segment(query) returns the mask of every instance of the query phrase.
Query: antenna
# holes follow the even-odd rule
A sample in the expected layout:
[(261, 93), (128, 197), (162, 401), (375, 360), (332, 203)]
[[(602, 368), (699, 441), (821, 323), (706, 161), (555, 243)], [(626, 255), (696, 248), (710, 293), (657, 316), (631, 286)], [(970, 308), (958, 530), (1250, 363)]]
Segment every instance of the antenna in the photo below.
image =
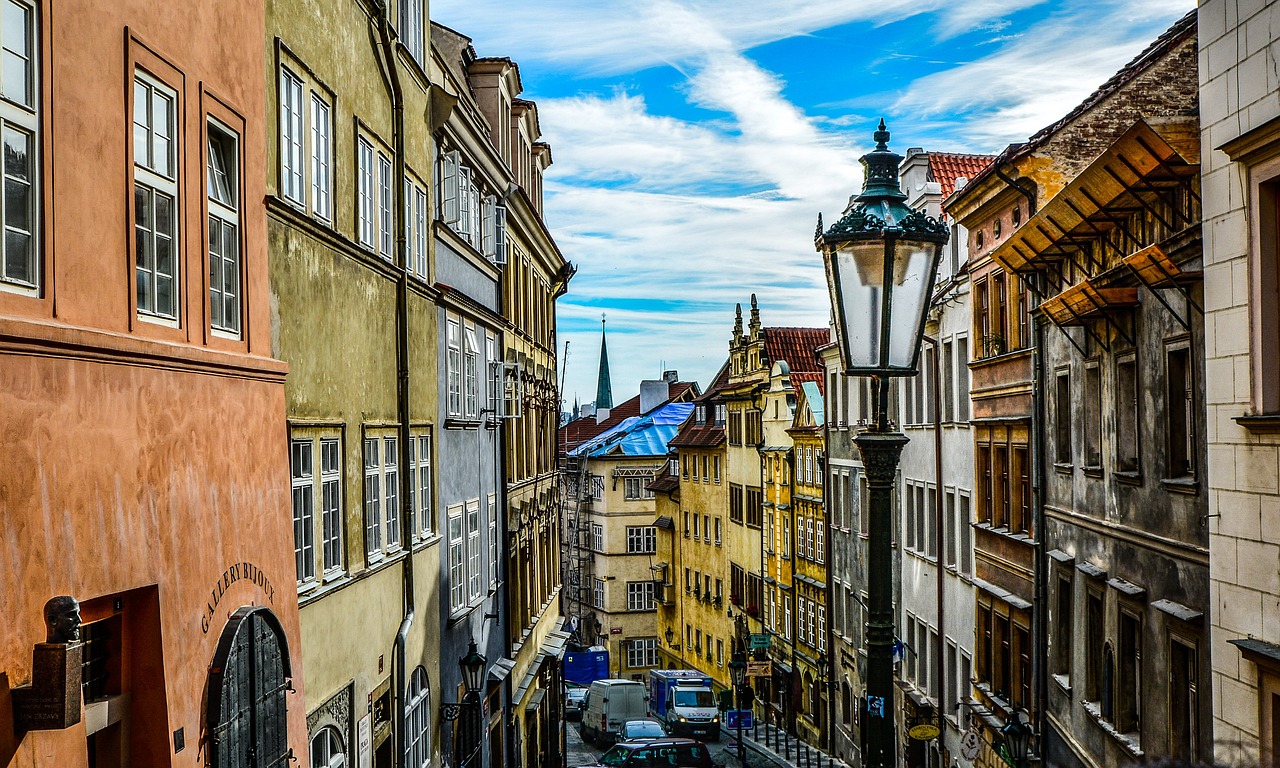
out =
[(556, 414), (556, 421), (559, 423), (565, 408), (564, 386), (567, 367), (567, 363), (569, 356), (569, 346), (570, 342), (567, 338), (564, 345), (564, 352), (560, 364), (560, 373), (559, 402), (561, 409), (561, 414)]

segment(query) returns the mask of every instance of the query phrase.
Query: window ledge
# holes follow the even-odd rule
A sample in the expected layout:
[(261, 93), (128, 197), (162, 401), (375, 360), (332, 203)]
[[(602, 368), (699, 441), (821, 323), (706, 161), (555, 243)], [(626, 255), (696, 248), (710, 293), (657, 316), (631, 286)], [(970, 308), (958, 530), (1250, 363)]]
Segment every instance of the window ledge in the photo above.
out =
[(1109, 735), (1132, 757), (1136, 759), (1144, 758), (1145, 754), (1141, 747), (1140, 736), (1138, 732), (1119, 732), (1111, 722), (1104, 720), (1098, 702), (1082, 702), (1083, 708), (1097, 726)]
[(1081, 467), (1082, 472), (1087, 476), (1097, 478), (1103, 477), (1104, 469), (1102, 465), (1089, 465)]
[(1142, 484), (1143, 477), (1141, 471), (1113, 471), (1112, 476), (1118, 482), (1124, 484), (1137, 486)]
[(1261, 415), (1242, 415), (1234, 418), (1235, 422), (1246, 429), (1259, 434), (1273, 434), (1280, 433), (1280, 414), (1263, 414)]
[(1198, 494), (1200, 487), (1199, 482), (1192, 476), (1185, 476), (1177, 478), (1164, 478), (1160, 480), (1161, 484), (1166, 490), (1174, 493), (1193, 494)]
[(449, 429), (461, 429), (474, 430), (479, 428), (481, 423), (478, 419), (468, 418), (454, 416), (446, 418), (444, 426)]
[(1072, 691), (1072, 688), (1069, 675), (1061, 674), (1052, 674), (1051, 678), (1060, 690), (1070, 695)]
[(1068, 463), (1055, 463), (1053, 465), (1056, 472), (1063, 474), (1071, 474), (1074, 468), (1072, 464)]

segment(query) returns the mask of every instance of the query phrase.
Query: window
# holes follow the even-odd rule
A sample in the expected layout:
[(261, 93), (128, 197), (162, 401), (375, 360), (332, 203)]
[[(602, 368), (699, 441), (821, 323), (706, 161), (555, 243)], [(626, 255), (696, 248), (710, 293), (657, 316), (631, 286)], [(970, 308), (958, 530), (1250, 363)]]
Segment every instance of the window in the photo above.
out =
[(1010, 480), (1013, 484), (1009, 492), (1012, 497), (1010, 527), (1010, 533), (1024, 533), (1029, 531), (1031, 519), (1032, 492), (1030, 475), (1031, 469), (1028, 447), (1015, 445), (1012, 449), (1013, 465)]
[(411, 505), (412, 518), (409, 522), (412, 535), (425, 539), (432, 534), (433, 512), (432, 446), (430, 434), (411, 435), (410, 447), (411, 477), (413, 499)]
[(1084, 695), (1086, 700), (1095, 702), (1099, 701), (1102, 691), (1102, 673), (1105, 631), (1102, 594), (1091, 590), (1087, 592), (1085, 618), (1086, 622), (1085, 657), (1087, 668), (1085, 691)]
[(654, 494), (647, 487), (653, 480), (653, 475), (645, 475), (637, 477), (628, 477), (624, 478), (624, 498), (627, 500), (641, 500), (654, 498)]
[(488, 553), (489, 559), (488, 568), (490, 588), (495, 589), (498, 581), (500, 560), (499, 558), (498, 518), (496, 494), (489, 494), (487, 498), (487, 523)]
[(475, 327), (465, 325), (464, 330), (465, 347), (464, 352), (464, 380), (465, 414), (466, 418), (471, 419), (478, 418), (478, 357), (479, 351)]
[(593, 606), (600, 609), (605, 609), (605, 580), (596, 578), (594, 581), (593, 594)]
[(1138, 378), (1136, 362), (1136, 354), (1131, 354), (1116, 357), (1116, 472), (1136, 473), (1140, 471), (1138, 425), (1140, 424)]
[(323, 87), (299, 74), (305, 68), (300, 66), (281, 66), (279, 85), (280, 113), (279, 120), (280, 142), (280, 195), (287, 201), (325, 222), (332, 220), (331, 186), (332, 182), (332, 120), (331, 97)]
[(1168, 446), (1168, 461), (1167, 478), (1192, 478), (1195, 474), (1195, 419), (1192, 365), (1189, 346), (1184, 344), (1166, 349), (1167, 404), (1166, 423)]
[(465, 545), (463, 521), (463, 504), (451, 506), (447, 509), (448, 527), (448, 550), (450, 583), (449, 588), (451, 610), (456, 611), (466, 606), (465, 555)]
[(364, 442), (365, 484), (365, 528), (366, 532), (365, 549), (368, 560), (372, 563), (384, 554), (398, 550), (401, 545), (400, 539), (397, 468), (397, 438), (390, 436), (380, 437), (366, 437)]
[(966, 493), (962, 493), (959, 497), (960, 510), (959, 515), (959, 525), (960, 573), (969, 576), (972, 572), (972, 562), (973, 550), (971, 542), (972, 532), (970, 510), (970, 496)]
[(605, 552), (604, 529), (602, 524), (591, 523), (592, 541), (592, 549), (596, 552)]
[(459, 320), (450, 317), (447, 321), (447, 376), (448, 416), (462, 416), (462, 395), (461, 380), (462, 372), (461, 333)]
[(957, 565), (956, 555), (957, 549), (957, 533), (958, 529), (956, 495), (954, 489), (946, 489), (944, 496), (944, 512), (945, 530), (943, 552), (943, 565), (953, 568)]
[(483, 576), (480, 521), (479, 498), (466, 501), (467, 545), (469, 597), (473, 601), (480, 597), (482, 592)]
[(656, 526), (628, 526), (626, 530), (627, 538), (627, 552), (632, 554), (641, 553), (651, 553), (656, 552)]
[(282, 197), (299, 204), (305, 204), (303, 188), (304, 168), (303, 162), (304, 128), (304, 85), (301, 79), (287, 68), (282, 68), (280, 82), (281, 179), (280, 180)]
[(399, 7), (399, 37), (412, 57), (422, 66), (426, 66), (424, 47), (424, 17), (423, 0), (400, 0)]
[(717, 484), (721, 483), (721, 463), (720, 456), (717, 455), (712, 457), (713, 482)]
[(393, 238), (393, 206), (392, 165), (390, 160), (384, 153), (378, 152), (378, 191), (379, 251), (382, 256), (389, 260), (393, 258), (392, 248)]
[(178, 195), (176, 161), (176, 111), (177, 93), (138, 71), (134, 83), (134, 205), (136, 296), (138, 313), (146, 316), (175, 321), (178, 317), (179, 278), (178, 263)]
[(1100, 367), (1097, 360), (1086, 362), (1084, 369), (1084, 401), (1083, 405), (1085, 425), (1084, 436), (1084, 464), (1086, 468), (1101, 467), (1102, 393)]
[(347, 764), (341, 737), (337, 729), (328, 725), (313, 737), (310, 744), (311, 768), (344, 768)]
[(311, 170), (310, 199), (311, 210), (314, 215), (326, 221), (332, 219), (331, 185), (332, 149), (331, 112), (329, 104), (321, 94), (313, 92), (311, 97), (310, 166)]
[(716, 662), (718, 667), (724, 667), (724, 643), (722, 639), (716, 639)]
[(39, 267), (37, 261), (37, 233), (39, 226), (36, 161), (39, 129), (38, 94), (40, 90), (35, 9), (26, 3), (7, 0), (3, 3), (3, 54), (0, 60), (0, 134), (4, 147), (3, 181), (4, 187), (0, 208), (0, 218), (4, 226), (4, 237), (0, 239), (0, 282), (25, 292), (36, 292), (39, 287)]
[(1197, 653), (1194, 644), (1175, 637), (1170, 640), (1170, 681), (1169, 685), (1170, 699), (1170, 756), (1179, 760), (1193, 760), (1199, 755), (1199, 718)]
[(730, 506), (729, 517), (732, 522), (736, 522), (741, 525), (744, 519), (743, 510), (743, 486), (737, 485), (731, 483), (729, 487), (729, 502)]
[(207, 154), (208, 238), (210, 323), (213, 329), (238, 336), (241, 328), (241, 294), (239, 184), (239, 162), (236, 139), (233, 133), (211, 122), (208, 126)]
[(657, 652), (658, 644), (656, 638), (637, 638), (629, 640), (627, 650), (627, 666), (633, 668), (656, 667), (658, 663)]
[(758, 528), (762, 527), (762, 493), (760, 488), (747, 488), (745, 491), (745, 520), (747, 526)]
[[(407, 712), (406, 732), (408, 757), (407, 764), (410, 768), (428, 768), (432, 760), (430, 709), (430, 690), (426, 670), (419, 665), (412, 673), (405, 696), (405, 704)], [(313, 767), (315, 755), (313, 748)]]
[(375, 185), (375, 154), (372, 144), (362, 136), (357, 139), (358, 213), (357, 235), (360, 242), (371, 249), (375, 246), (375, 212), (377, 191)]
[(1070, 374), (1068, 369), (1059, 369), (1056, 374), (1056, 378), (1054, 410), (1054, 432), (1055, 462), (1064, 465), (1068, 465), (1072, 463), (1071, 450), (1071, 413)]
[(1059, 573), (1056, 582), (1056, 607), (1053, 618), (1054, 623), (1053, 630), (1054, 645), (1053, 652), (1053, 671), (1069, 680), (1073, 642), (1073, 582), (1068, 574)]
[(409, 271), (425, 280), (427, 278), (428, 240), (430, 234), (428, 230), (426, 213), (427, 197), (425, 189), (416, 178), (406, 175), (403, 181), (404, 191), (404, 232), (406, 244), (405, 262)]
[(970, 415), (970, 376), (966, 362), (968, 358), (968, 346), (967, 337), (959, 336), (956, 339), (957, 350), (956, 355), (958, 364), (956, 405), (957, 411), (957, 421), (968, 422)]
[(313, 515), (314, 497), (313, 446), (312, 440), (293, 441), (291, 448), (292, 499), (296, 573), (299, 585), (315, 580), (314, 534), (314, 520)]
[(718, 516), (714, 518), (714, 543), (719, 546), (722, 542), (722, 518)]
[(1117, 729), (1124, 733), (1138, 732), (1140, 726), (1142, 711), (1142, 623), (1137, 614), (1125, 609), (1119, 611), (1118, 676), (1117, 685), (1118, 703), (1116, 725)]
[(506, 222), (506, 210), (493, 195), (482, 196), (481, 183), (472, 169), (465, 164), (459, 151), (452, 150), (440, 153), (439, 185), (440, 217), (454, 232), (494, 264), (505, 264), (507, 259)]
[(654, 583), (650, 580), (627, 583), (627, 611), (645, 611), (654, 610)]

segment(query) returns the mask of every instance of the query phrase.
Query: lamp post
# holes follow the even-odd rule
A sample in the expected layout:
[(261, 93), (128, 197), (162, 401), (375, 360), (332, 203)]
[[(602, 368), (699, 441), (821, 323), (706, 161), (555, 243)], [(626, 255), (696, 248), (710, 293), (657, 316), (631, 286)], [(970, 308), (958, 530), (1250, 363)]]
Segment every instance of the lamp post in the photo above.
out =
[(737, 711), (737, 746), (739, 765), (745, 767), (745, 745), (743, 741), (743, 713), (742, 709), (743, 693), (743, 686), (745, 681), (747, 664), (744, 660), (744, 653), (739, 651), (728, 665), (731, 673), (735, 697), (734, 704)]
[(864, 764), (871, 768), (893, 768), (896, 763), (896, 732), (893, 691), (892, 649), (894, 640), (894, 611), (892, 593), (892, 518), (894, 482), (901, 451), (908, 439), (889, 425), (889, 378), (916, 375), (922, 332), (941, 248), (949, 238), (945, 224), (907, 206), (897, 177), (901, 157), (888, 149), (889, 134), (882, 119), (874, 136), (876, 149), (861, 158), (864, 170), (864, 189), (838, 222), (824, 232), (820, 215), (814, 243), (823, 257), (834, 316), (838, 346), (846, 376), (871, 376), (875, 414), (872, 426), (856, 438), (868, 480), (870, 537), (868, 551), (869, 616), (865, 640), (868, 653), (866, 696), (863, 702)]
[(441, 702), (441, 714), (443, 719), (450, 722), (458, 720), (461, 715), (467, 714), (460, 728), (462, 747), (455, 756), (459, 766), (464, 768), (475, 765), (472, 760), (480, 745), (479, 739), (481, 702), (480, 697), (481, 683), (487, 660), (483, 655), (479, 654), (474, 638), (469, 644), (468, 652), (458, 660), (464, 687), (463, 701), (455, 703)]
[(1026, 768), (1032, 730), (1028, 723), (1022, 719), (1020, 711), (1015, 710), (1012, 714), (1010, 720), (1001, 730), (1010, 759), (1014, 768)]

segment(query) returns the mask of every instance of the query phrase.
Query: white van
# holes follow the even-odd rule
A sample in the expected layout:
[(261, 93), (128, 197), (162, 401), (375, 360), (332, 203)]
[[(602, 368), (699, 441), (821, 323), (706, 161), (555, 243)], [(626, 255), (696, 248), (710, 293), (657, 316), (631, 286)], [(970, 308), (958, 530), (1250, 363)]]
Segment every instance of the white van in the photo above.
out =
[(622, 724), (629, 720), (643, 719), (647, 717), (647, 687), (639, 681), (620, 679), (604, 679), (591, 682), (582, 711), (581, 727), (583, 738), (588, 741), (612, 743), (616, 741)]

